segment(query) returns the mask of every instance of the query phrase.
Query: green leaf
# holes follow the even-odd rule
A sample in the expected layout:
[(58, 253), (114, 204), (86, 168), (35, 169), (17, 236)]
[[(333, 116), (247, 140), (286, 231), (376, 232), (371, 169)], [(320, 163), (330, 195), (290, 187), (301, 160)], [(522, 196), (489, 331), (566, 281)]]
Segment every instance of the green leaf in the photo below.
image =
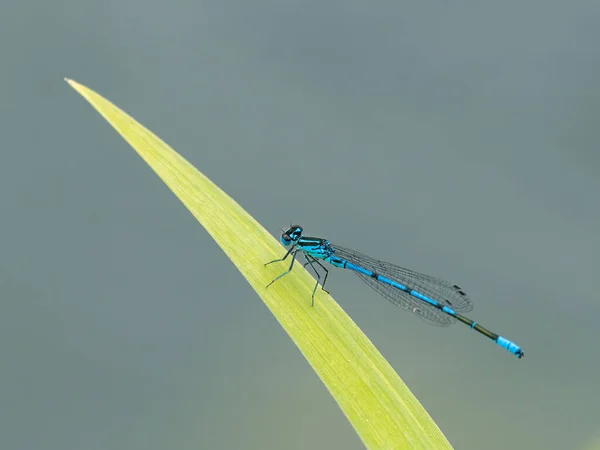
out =
[(374, 449), (452, 449), (450, 444), (431, 418), (386, 360), (353, 321), (330, 296), (318, 290), (315, 307), (311, 307), (310, 299), (315, 280), (299, 265), (283, 280), (266, 289), (266, 285), (283, 270), (275, 264), (264, 268), (264, 263), (282, 256), (286, 252), (275, 238), (237, 203), (169, 146), (123, 111), (98, 94), (77, 82), (66, 79), (68, 83), (94, 107), (133, 148), (164, 182), (208, 232), (254, 289), (299, 349), (324, 384), (352, 425), (367, 448)]

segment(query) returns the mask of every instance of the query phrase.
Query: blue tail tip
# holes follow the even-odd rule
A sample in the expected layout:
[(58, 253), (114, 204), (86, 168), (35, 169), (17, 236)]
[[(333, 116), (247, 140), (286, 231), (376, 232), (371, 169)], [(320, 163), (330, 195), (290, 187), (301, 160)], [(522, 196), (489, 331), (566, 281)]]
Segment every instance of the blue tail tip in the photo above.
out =
[(498, 345), (504, 348), (515, 355), (520, 359), (524, 357), (524, 353), (522, 349), (517, 345), (511, 341), (500, 336), (499, 336), (496, 341)]

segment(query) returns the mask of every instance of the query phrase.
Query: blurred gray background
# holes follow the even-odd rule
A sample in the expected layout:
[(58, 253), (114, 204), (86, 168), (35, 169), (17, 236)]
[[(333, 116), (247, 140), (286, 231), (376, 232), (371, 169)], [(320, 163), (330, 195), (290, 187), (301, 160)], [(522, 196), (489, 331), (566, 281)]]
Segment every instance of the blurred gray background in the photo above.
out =
[(0, 197), (2, 240), (0, 263), (0, 446), (3, 450), (314, 449), (361, 449), (362, 444), (323, 385), (252, 289), (187, 210), (124, 141), (62, 78), (70, 77), (101, 93), (156, 133), (226, 191), (274, 234), (291, 221), (303, 224), (308, 233), (461, 284), (475, 301), (474, 319), (522, 345), (527, 357), (521, 361), (464, 327), (433, 328), (385, 301), (349, 273), (332, 271), (329, 290), (378, 347), (430, 413), (457, 450), (567, 450), (584, 448), (597, 437), (600, 426), (599, 276), (599, 228), (600, 3), (591, 1), (426, 2), (368, 1), (169, 1), (113, 0), (103, 1), (5, 2), (0, 7), (0, 132)]

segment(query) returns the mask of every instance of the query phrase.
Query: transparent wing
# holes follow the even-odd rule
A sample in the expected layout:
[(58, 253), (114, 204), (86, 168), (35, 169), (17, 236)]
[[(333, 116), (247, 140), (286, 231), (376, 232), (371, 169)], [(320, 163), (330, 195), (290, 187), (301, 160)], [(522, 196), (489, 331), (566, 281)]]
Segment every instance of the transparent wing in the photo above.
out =
[[(335, 245), (332, 245), (335, 255), (361, 267), (395, 281), (410, 288), (415, 291), (450, 308), (459, 313), (465, 313), (473, 310), (473, 305), (467, 294), (458, 286), (441, 279), (422, 274), (382, 261), (377, 260), (354, 250)], [(355, 272), (367, 285), (396, 305), (415, 314), (428, 323), (439, 326), (447, 326), (452, 324), (457, 320), (449, 315), (406, 292), (381, 282), (371, 277)]]

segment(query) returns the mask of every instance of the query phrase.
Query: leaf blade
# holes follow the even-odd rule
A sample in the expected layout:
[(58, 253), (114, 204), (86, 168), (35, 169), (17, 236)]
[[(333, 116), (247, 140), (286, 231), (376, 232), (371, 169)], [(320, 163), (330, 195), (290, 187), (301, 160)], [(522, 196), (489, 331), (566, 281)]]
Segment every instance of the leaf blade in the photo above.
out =
[[(315, 308), (311, 308), (309, 300), (315, 281), (299, 264), (284, 280), (266, 290), (265, 285), (282, 271), (282, 267), (275, 265), (264, 268), (264, 262), (280, 257), (284, 251), (276, 239), (235, 201), (158, 137), (116, 106), (92, 90), (70, 79), (65, 80), (92, 105), (131, 146), (180, 200), (217, 243), (258, 294), (313, 368), (350, 422), (367, 448), (378, 449), (452, 449), (451, 445), (412, 393), (377, 349), (339, 305), (328, 295), (318, 291)], [(239, 230), (244, 230), (245, 240)]]

